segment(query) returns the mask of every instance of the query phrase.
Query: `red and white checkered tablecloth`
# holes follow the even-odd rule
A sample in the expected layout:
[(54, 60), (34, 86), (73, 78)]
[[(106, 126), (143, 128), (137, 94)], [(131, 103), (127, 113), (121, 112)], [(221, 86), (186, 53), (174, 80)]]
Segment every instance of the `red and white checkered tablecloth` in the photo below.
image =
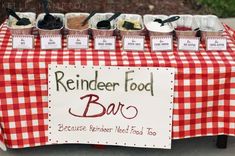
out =
[(4, 23), (0, 29), (0, 124), (0, 143), (4, 143), (7, 147), (12, 148), (35, 147), (33, 146), (47, 145), (48, 138), (47, 135), (48, 126), (47, 75), (47, 67), (51, 62), (55, 62), (59, 64), (78, 64), (85, 65), (128, 66), (169, 67), (176, 67), (176, 75), (174, 99), (173, 124), (173, 139), (177, 139), (202, 136), (223, 135), (221, 134), (235, 136), (235, 41), (234, 43), (235, 32), (225, 25), (226, 31), (224, 34), (228, 40), (228, 50), (223, 52), (205, 52), (205, 45), (200, 45), (200, 52), (179, 52), (175, 43), (173, 52), (150, 52), (150, 48), (149, 41), (146, 41), (144, 52), (121, 51), (121, 42), (117, 41), (117, 47), (116, 51), (100, 51), (94, 50), (93, 43), (90, 43), (91, 48), (86, 50), (69, 50), (65, 48), (65, 41), (63, 41), (64, 46), (63, 50), (40, 50), (40, 42), (38, 36), (35, 40), (36, 46), (34, 50), (13, 50), (11, 47), (11, 37), (9, 31)]

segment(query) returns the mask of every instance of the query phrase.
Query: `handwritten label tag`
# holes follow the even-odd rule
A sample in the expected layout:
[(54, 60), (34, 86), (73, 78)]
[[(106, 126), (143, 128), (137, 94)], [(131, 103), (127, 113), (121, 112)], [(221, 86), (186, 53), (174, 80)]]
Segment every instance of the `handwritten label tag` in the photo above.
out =
[(199, 51), (199, 47), (200, 39), (199, 37), (179, 37), (178, 42), (178, 50), (187, 51)]
[(62, 39), (61, 35), (56, 35), (52, 36), (48, 35), (41, 35), (40, 37), (41, 45), (41, 49), (47, 50), (54, 49), (61, 49), (62, 47)]
[(12, 38), (12, 48), (15, 49), (33, 49), (34, 47), (34, 36), (32, 35), (13, 35)]
[(134, 51), (144, 51), (144, 45), (145, 37), (143, 36), (124, 36), (123, 39), (123, 50), (129, 51), (127, 50)]
[(116, 38), (115, 36), (105, 37), (101, 36), (97, 36), (96, 38), (95, 36), (94, 42), (94, 46), (95, 50), (115, 50), (116, 46)]
[(163, 36), (155, 37), (157, 36), (153, 36), (150, 38), (151, 42), (151, 50), (154, 51), (172, 51), (173, 49), (173, 40), (172, 36)]
[(89, 47), (89, 36), (87, 35), (82, 36), (76, 35), (68, 35), (67, 38), (67, 48), (70, 49), (88, 49)]
[(227, 39), (224, 37), (207, 37), (206, 42), (206, 47), (207, 51), (214, 51), (212, 50), (217, 51), (226, 51), (227, 49)]

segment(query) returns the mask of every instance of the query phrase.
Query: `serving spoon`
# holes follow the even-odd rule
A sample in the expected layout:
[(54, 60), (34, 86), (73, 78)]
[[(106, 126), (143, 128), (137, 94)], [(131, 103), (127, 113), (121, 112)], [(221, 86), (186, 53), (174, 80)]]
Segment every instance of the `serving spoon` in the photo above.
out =
[(55, 19), (55, 17), (49, 13), (48, 6), (48, 0), (42, 0), (44, 11), (46, 15), (45, 15), (43, 20), (46, 21), (56, 20)]
[(83, 26), (88, 22), (90, 18), (94, 16), (96, 13), (96, 11), (92, 11), (94, 12), (91, 12), (89, 16), (81, 22), (82, 27)]
[(7, 8), (6, 7), (7, 14), (12, 16), (17, 19), (17, 21), (16, 25), (21, 26), (25, 26), (31, 24), (30, 20), (27, 18), (21, 18), (16, 14), (14, 10)]
[(97, 23), (97, 28), (100, 29), (111, 29), (111, 23), (110, 22), (115, 19), (121, 15), (121, 13), (116, 13), (107, 20), (103, 20)]
[(179, 19), (181, 17), (179, 16), (174, 16), (172, 17), (171, 17), (165, 20), (159, 19), (158, 18), (154, 19), (154, 23), (155, 22), (161, 23), (161, 26), (164, 26), (165, 23), (168, 23), (173, 22)]
[(125, 23), (121, 26), (127, 29), (128, 30), (142, 30), (138, 28), (135, 28), (134, 24), (135, 26), (135, 24), (131, 22), (125, 21), (123, 22)]

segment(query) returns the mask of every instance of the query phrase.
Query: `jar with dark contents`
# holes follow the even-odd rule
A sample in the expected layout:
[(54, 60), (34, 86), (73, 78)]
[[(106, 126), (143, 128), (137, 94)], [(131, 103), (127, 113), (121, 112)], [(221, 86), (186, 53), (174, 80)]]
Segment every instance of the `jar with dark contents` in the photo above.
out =
[(49, 30), (60, 29), (63, 27), (63, 23), (59, 17), (55, 16), (53, 17), (55, 18), (53, 18), (49, 20), (48, 20), (44, 18), (38, 22), (38, 27), (41, 29)]
[(48, 16), (44, 13), (40, 13), (37, 18), (37, 22), (36, 26), (38, 30), (40, 35), (59, 35), (64, 32), (62, 30), (64, 26), (64, 14), (60, 13), (50, 13), (51, 16)]

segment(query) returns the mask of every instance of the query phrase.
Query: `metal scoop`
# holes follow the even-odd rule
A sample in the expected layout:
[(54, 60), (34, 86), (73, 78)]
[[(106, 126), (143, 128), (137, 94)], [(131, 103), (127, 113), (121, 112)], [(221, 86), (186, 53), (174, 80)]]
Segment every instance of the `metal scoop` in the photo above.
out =
[(18, 20), (16, 24), (16, 25), (21, 26), (25, 26), (31, 24), (30, 20), (27, 18), (21, 18), (16, 14), (14, 10), (7, 8), (6, 7), (7, 14), (12, 16)]
[(121, 15), (121, 13), (115, 13), (114, 15), (107, 20), (103, 20), (97, 23), (97, 28), (100, 29), (111, 29), (111, 23), (110, 22), (115, 19)]
[(165, 23), (168, 23), (173, 22), (179, 19), (181, 17), (179, 16), (175, 16), (171, 17), (165, 20), (159, 19), (158, 18), (153, 21), (156, 22), (161, 23), (161, 26), (164, 26)]

